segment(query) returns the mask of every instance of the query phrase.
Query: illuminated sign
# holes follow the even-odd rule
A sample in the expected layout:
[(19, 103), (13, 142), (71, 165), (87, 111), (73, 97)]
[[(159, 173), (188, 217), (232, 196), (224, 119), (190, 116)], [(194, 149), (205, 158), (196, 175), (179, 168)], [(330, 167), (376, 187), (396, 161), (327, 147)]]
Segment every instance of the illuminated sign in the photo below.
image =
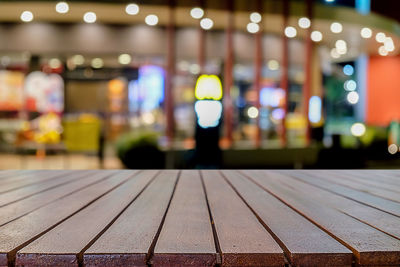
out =
[(219, 123), (222, 113), (222, 105), (220, 101), (206, 100), (200, 100), (202, 101), (197, 101), (195, 104), (195, 110), (198, 120), (198, 122), (199, 126), (203, 128), (216, 127)]
[(199, 100), (221, 100), (223, 95), (222, 85), (220, 79), (215, 75), (201, 75), (198, 79), (196, 84), (195, 91), (195, 97)]

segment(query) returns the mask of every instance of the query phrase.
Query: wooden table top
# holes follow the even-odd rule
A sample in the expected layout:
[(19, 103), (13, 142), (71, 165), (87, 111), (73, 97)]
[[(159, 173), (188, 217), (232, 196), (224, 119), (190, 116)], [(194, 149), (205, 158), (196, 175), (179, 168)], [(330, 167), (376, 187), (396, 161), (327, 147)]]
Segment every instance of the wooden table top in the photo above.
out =
[(157, 170), (138, 171), (122, 170), (70, 171), (10, 170), (0, 172), (0, 266), (217, 266), (324, 266), (400, 266), (400, 171), (358, 171), (254, 170), (239, 171)]

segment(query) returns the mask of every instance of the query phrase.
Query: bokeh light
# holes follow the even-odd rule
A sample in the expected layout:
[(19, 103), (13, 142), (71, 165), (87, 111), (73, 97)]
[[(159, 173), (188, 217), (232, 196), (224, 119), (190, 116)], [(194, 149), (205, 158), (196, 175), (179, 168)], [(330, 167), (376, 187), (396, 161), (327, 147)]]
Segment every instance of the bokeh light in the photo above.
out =
[(343, 72), (345, 75), (350, 76), (354, 74), (354, 67), (348, 64), (346, 64), (343, 68)]
[(104, 65), (104, 61), (100, 58), (94, 58), (93, 60), (92, 58), (91, 65), (92, 67), (96, 69), (99, 69), (103, 67)]
[(254, 23), (260, 23), (262, 19), (262, 18), (261, 14), (257, 12), (254, 12), (250, 14), (250, 21)]
[(299, 27), (305, 29), (309, 28), (311, 26), (311, 22), (309, 18), (303, 17), (299, 19), (298, 22)]
[(248, 23), (247, 26), (247, 31), (250, 33), (257, 33), (260, 29), (259, 25), (255, 23), (251, 22), (252, 23)]
[(201, 18), (200, 24), (201, 28), (205, 30), (208, 30), (212, 28), (214, 24), (213, 20), (212, 20), (209, 18), (203, 18), (202, 20)]
[(21, 14), (20, 19), (24, 22), (31, 22), (34, 18), (33, 13), (30, 11), (23, 11)]
[(64, 2), (58, 2), (55, 7), (56, 11), (57, 12), (61, 14), (63, 14), (68, 13), (69, 9), (69, 7), (68, 3)]
[(366, 131), (366, 128), (364, 124), (362, 123), (354, 123), (351, 127), (351, 132), (353, 136), (360, 137), (364, 135)]
[(390, 144), (388, 147), (388, 152), (393, 155), (397, 153), (399, 151), (399, 147), (395, 144)]
[(148, 15), (147, 15), (145, 19), (145, 23), (150, 26), (154, 26), (158, 24), (158, 17), (156, 15), (152, 14)]
[(127, 65), (131, 63), (131, 59), (132, 60), (130, 55), (128, 54), (121, 54), (120, 56), (119, 54), (118, 61), (121, 65)]
[(296, 28), (292, 27), (293, 26), (289, 26), (285, 28), (285, 34), (288, 38), (292, 38), (296, 37), (297, 33), (297, 32)]
[(333, 33), (341, 33), (343, 31), (343, 27), (341, 23), (337, 22), (335, 22), (331, 24), (330, 29)]
[(359, 94), (357, 92), (353, 91), (351, 93), (350, 91), (347, 95), (347, 101), (351, 104), (353, 105), (358, 103), (359, 99)]
[(372, 37), (372, 30), (370, 28), (364, 27), (363, 29), (362, 27), (361, 33), (360, 31), (362, 38), (363, 38), (367, 39)]
[(250, 107), (249, 109), (248, 107), (247, 114), (249, 118), (254, 119), (258, 117), (259, 113), (258, 109), (255, 107)]
[(93, 12), (86, 12), (83, 17), (84, 22), (89, 23), (95, 23), (97, 19), (97, 17), (95, 13)]
[(139, 9), (140, 10), (138, 5), (134, 3), (133, 3), (126, 5), (125, 12), (129, 15), (136, 15), (139, 13)]
[(318, 42), (322, 41), (323, 37), (322, 33), (319, 31), (314, 31), (311, 33), (311, 37), (312, 41), (317, 42)]

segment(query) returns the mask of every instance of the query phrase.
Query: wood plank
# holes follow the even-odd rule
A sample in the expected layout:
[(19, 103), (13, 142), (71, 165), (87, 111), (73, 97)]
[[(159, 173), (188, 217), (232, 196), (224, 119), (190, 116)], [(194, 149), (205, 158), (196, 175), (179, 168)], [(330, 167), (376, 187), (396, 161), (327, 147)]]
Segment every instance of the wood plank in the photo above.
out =
[[(18, 181), (24, 180), (26, 177), (35, 174), (42, 173), (46, 172), (43, 170), (20, 170), (22, 171), (17, 171), (8, 175), (3, 176), (5, 177), (0, 178), (0, 185), (4, 185), (17, 182)], [(33, 176), (32, 179), (34, 179), (41, 176)]]
[[(310, 183), (306, 182), (307, 175), (305, 172), (279, 171), (278, 174), (271, 175), (271, 179), (274, 179), (284, 186), (292, 188), (301, 194), (318, 203), (322, 203), (340, 211), (382, 231), (395, 237), (400, 239), (400, 230), (399, 217), (387, 213), (359, 203), (329, 192), (314, 186)], [(297, 176), (304, 176), (305, 179), (298, 179)]]
[(83, 260), (86, 267), (95, 266), (147, 266), (147, 262), (148, 253), (159, 230), (160, 225), (165, 214), (176, 184), (178, 171), (168, 170), (161, 173), (146, 189), (124, 212), (110, 227), (106, 232), (101, 235), (97, 241), (84, 252)]
[(28, 171), (26, 170), (0, 170), (0, 179), (3, 179), (14, 175), (18, 173), (19, 173), (23, 174), (21, 173)]
[(381, 177), (377, 176), (375, 172), (371, 171), (369, 172), (365, 172), (361, 173), (355, 172), (350, 173), (346, 171), (338, 171), (337, 174), (340, 178), (344, 179), (348, 179), (362, 184), (372, 186), (383, 189), (391, 191), (400, 194), (400, 179), (398, 184), (392, 184), (387, 182)]
[[(358, 181), (353, 181), (353, 178), (351, 178), (351, 174), (349, 175), (342, 175), (334, 171), (317, 171), (312, 173), (312, 175), (317, 176), (322, 179), (329, 181), (331, 183), (338, 184), (344, 186), (376, 196), (393, 201), (400, 203), (400, 192), (392, 191), (395, 187), (391, 190), (376, 187), (376, 186), (367, 185)], [(371, 174), (365, 173), (364, 180), (368, 178)]]
[(61, 176), (56, 176), (59, 178), (49, 179), (44, 182), (32, 184), (6, 193), (0, 194), (0, 208), (12, 203), (14, 203), (23, 199), (30, 197), (34, 195), (59, 186), (64, 185), (77, 180), (83, 180), (90, 175), (89, 171), (76, 172), (72, 171), (65, 174)]
[(311, 173), (305, 178), (294, 173), (294, 176), (299, 179), (306, 179), (307, 182), (311, 183), (316, 186), (325, 190), (336, 194), (350, 199), (381, 210), (389, 213), (396, 216), (400, 216), (400, 203), (385, 199), (357, 190), (344, 186), (329, 182), (321, 178), (321, 175), (315, 175)]
[(291, 266), (351, 266), (353, 257), (352, 252), (302, 216), (261, 188), (249, 180), (240, 175), (237, 171), (222, 171), (225, 177), (254, 211), (263, 222), (266, 227), (272, 231), (284, 249)]
[(283, 251), (267, 231), (263, 227), (251, 211), (223, 178), (218, 171), (202, 171), (206, 193), (219, 242), (220, 247), (222, 254), (222, 266), (284, 266), (284, 261)]
[(0, 185), (0, 193), (5, 193), (14, 190), (16, 190), (23, 187), (33, 185), (39, 183), (45, 182), (48, 180), (52, 179), (56, 179), (64, 175), (69, 171), (47, 170), (45, 171), (35, 171), (27, 175), (17, 176), (14, 178), (9, 182), (1, 182)]
[[(84, 179), (75, 180), (70, 183), (56, 187), (45, 192), (40, 193), (0, 208), (0, 226), (10, 222), (31, 212), (46, 205), (51, 203), (56, 200), (64, 197), (83, 189), (100, 181), (111, 177), (111, 175), (115, 174), (115, 171), (106, 171), (103, 170), (99, 171), (90, 171), (90, 175)], [(75, 172), (80, 174), (80, 171), (72, 171), (73, 175)]]
[(394, 238), (381, 232), (337, 210), (313, 201), (309, 199), (309, 195), (302, 195), (297, 191), (287, 186), (283, 186), (271, 178), (274, 174), (267, 171), (245, 171), (244, 173), (256, 182), (266, 190), (280, 199), (287, 205), (291, 207), (342, 243), (352, 250), (357, 260), (356, 263), (362, 265), (396, 265), (400, 264), (400, 240)]
[(156, 175), (159, 171), (143, 171), (133, 179), (131, 179), (119, 187), (99, 199), (81, 211), (48, 232), (17, 252), (16, 261), (16, 266), (28, 266), (40, 263), (40, 266), (78, 266), (78, 261), (79, 253), (100, 233), (136, 198)]
[(204, 192), (202, 186), (199, 171), (182, 171), (179, 181), (170, 206), (161, 232), (154, 250), (153, 266), (214, 266), (216, 262), (216, 252), (211, 224)]
[(400, 185), (400, 171), (392, 170), (357, 170), (357, 172), (356, 172), (349, 170), (343, 170), (340, 172), (347, 173), (352, 172), (353, 176), (360, 177), (366, 173), (370, 173), (374, 175), (369, 176), (369, 180), (374, 180), (380, 182), (380, 183), (391, 184), (397, 187), (397, 189)]
[(7, 253), (11, 261), (14, 259), (16, 251), (28, 244), (39, 236), (78, 211), (108, 192), (119, 186), (130, 178), (134, 173), (131, 171), (122, 171), (108, 179), (66, 197), (58, 200), (16, 220), (4, 226), (0, 227), (0, 256), (0, 266), (7, 265)]

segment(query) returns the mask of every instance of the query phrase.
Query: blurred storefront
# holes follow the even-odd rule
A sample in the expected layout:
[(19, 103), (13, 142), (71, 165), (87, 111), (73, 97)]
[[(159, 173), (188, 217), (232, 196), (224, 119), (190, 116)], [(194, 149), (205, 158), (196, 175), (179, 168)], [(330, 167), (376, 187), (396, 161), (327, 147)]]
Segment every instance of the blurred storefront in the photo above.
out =
[(105, 144), (117, 143), (121, 136), (130, 133), (137, 135), (155, 134), (159, 146), (166, 151), (187, 150), (196, 148), (195, 84), (201, 74), (213, 74), (221, 79), (224, 91), (220, 146), (225, 150), (328, 148), (336, 146), (355, 148), (370, 144), (383, 132), (386, 139), (386, 154), (389, 146), (387, 128), (392, 122), (400, 120), (400, 106), (396, 104), (397, 87), (396, 72), (399, 68), (400, 24), (390, 19), (369, 12), (363, 1), (328, 3), (324, 1), (236, 1), (210, 1), (171, 1), (167, 3), (150, 2), (137, 5), (124, 2), (30, 2), (10, 1), (0, 3), (0, 146), (2, 151), (19, 152), (33, 151), (39, 156), (51, 153), (80, 152), (97, 154)]

